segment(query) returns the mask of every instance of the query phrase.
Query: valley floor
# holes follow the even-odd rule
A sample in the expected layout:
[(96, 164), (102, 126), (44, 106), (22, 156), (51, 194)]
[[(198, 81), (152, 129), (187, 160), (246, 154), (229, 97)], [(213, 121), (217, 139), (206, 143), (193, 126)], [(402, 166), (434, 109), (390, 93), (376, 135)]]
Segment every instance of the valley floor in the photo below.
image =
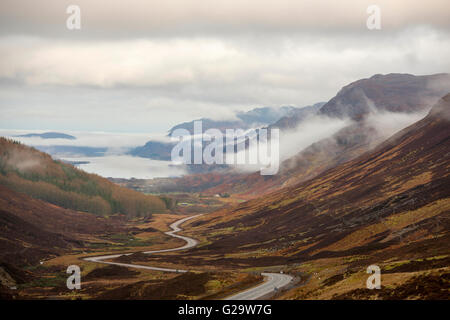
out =
[[(11, 282), (9, 286), (17, 289), (4, 291), (3, 295), (20, 299), (222, 299), (260, 284), (264, 280), (260, 273), (267, 272), (285, 273), (294, 276), (295, 280), (286, 288), (277, 292), (272, 298), (281, 299), (449, 299), (450, 255), (448, 248), (448, 235), (440, 234), (426, 240), (409, 238), (387, 250), (369, 256), (356, 254), (350, 256), (316, 259), (304, 262), (294, 262), (275, 253), (243, 250), (239, 253), (214, 253), (200, 248), (208, 244), (208, 236), (201, 240), (197, 251), (170, 252), (145, 255), (142, 251), (167, 249), (184, 245), (183, 241), (166, 235), (170, 224), (180, 219), (180, 215), (163, 214), (155, 216), (149, 221), (136, 221), (128, 223), (126, 232), (110, 235), (109, 237), (71, 254), (65, 254), (24, 270), (5, 270), (23, 281), (19, 284)], [(134, 252), (134, 254), (117, 258), (112, 261), (171, 268), (187, 269), (191, 272), (181, 274), (139, 269), (90, 262), (83, 259), (87, 256), (115, 253)], [(66, 286), (66, 267), (73, 264), (79, 265), (82, 271), (82, 290), (68, 290)], [(366, 273), (367, 266), (376, 262), (381, 268), (382, 289), (370, 290), (366, 288), (366, 280), (370, 275)], [(425, 246), (437, 241), (442, 243), (441, 250), (429, 249)], [(194, 218), (187, 226), (196, 224)]]

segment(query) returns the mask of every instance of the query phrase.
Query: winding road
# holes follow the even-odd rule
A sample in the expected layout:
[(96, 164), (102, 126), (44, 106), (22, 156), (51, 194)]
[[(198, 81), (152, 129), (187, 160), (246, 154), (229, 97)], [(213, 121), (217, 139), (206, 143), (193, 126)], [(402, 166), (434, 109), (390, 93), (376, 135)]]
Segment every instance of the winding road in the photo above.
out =
[(289, 284), (293, 280), (292, 276), (286, 274), (274, 273), (262, 273), (261, 275), (265, 277), (265, 282), (255, 287), (246, 290), (237, 294), (228, 297), (224, 300), (255, 300), (262, 297), (270, 294), (277, 291), (281, 288)]
[[(290, 283), (293, 279), (293, 277), (289, 275), (277, 273), (262, 273), (266, 280), (261, 284), (226, 298), (226, 300), (255, 300), (274, 292)], [(142, 252), (148, 254), (168, 252), (183, 250), (197, 246), (198, 241), (192, 238), (175, 234), (182, 230), (179, 226), (187, 221), (202, 215), (203, 214), (198, 214), (198, 215), (186, 217), (175, 222), (170, 225), (171, 231), (164, 232), (167, 235), (184, 240), (186, 244), (180, 247)], [(188, 270), (156, 267), (141, 265), (115, 262), (105, 261), (112, 259), (133, 254), (134, 253), (127, 253), (123, 254), (106, 255), (100, 256), (83, 258), (85, 261), (127, 267), (142, 269), (170, 272), (176, 272), (181, 273), (188, 272)]]

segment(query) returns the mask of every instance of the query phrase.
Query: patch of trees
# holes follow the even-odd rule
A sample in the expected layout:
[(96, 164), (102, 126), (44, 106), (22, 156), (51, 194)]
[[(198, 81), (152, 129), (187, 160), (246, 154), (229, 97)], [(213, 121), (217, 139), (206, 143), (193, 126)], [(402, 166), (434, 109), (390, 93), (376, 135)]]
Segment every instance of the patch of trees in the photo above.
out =
[(46, 201), (65, 208), (102, 215), (106, 215), (118, 213), (133, 217), (146, 217), (154, 213), (165, 212), (170, 202), (167, 198), (162, 199), (156, 196), (143, 194), (136, 191), (124, 188), (114, 184), (106, 179), (94, 174), (89, 174), (69, 164), (54, 160), (50, 156), (35, 149), (4, 138), (0, 138), (0, 183), (13, 190), (27, 194), (32, 197)]

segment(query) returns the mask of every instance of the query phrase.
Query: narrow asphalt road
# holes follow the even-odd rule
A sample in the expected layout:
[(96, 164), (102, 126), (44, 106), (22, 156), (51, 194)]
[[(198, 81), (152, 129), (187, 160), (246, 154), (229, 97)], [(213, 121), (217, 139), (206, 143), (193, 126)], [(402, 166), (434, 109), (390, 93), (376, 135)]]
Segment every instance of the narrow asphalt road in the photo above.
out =
[(262, 297), (277, 291), (288, 284), (293, 280), (293, 277), (289, 275), (277, 273), (261, 273), (266, 278), (265, 282), (257, 286), (244, 291), (234, 295), (228, 297), (224, 300), (255, 300)]
[[(265, 278), (265, 282), (257, 286), (226, 298), (226, 300), (254, 300), (276, 291), (287, 284), (294, 278), (288, 275), (276, 273), (261, 273)], [(188, 272), (188, 270), (156, 267), (142, 265), (105, 261), (123, 256), (130, 255), (134, 253), (126, 253), (122, 254), (108, 255), (84, 258), (85, 261), (135, 268), (160, 271), (169, 272), (177, 272), (181, 273)], [(168, 235), (186, 241), (186, 244), (180, 247), (158, 250), (148, 251), (142, 252), (145, 254), (168, 252), (183, 250), (197, 246), (198, 241), (194, 239), (176, 234), (178, 232), (182, 230), (179, 226), (183, 223), (191, 219), (192, 219), (202, 215), (200, 213), (199, 215), (191, 216), (179, 220), (169, 225), (172, 230), (164, 233)]]

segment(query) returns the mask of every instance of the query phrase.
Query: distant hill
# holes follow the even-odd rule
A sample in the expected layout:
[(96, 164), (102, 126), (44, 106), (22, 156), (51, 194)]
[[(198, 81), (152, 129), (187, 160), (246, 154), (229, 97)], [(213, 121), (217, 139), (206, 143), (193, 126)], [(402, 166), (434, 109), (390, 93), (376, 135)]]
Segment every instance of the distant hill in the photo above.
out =
[(270, 124), (269, 128), (278, 128), (281, 130), (291, 129), (295, 128), (304, 120), (308, 117), (316, 114), (325, 103), (326, 102), (320, 102), (310, 106), (293, 110), (287, 115), (279, 119), (275, 123)]
[(0, 184), (16, 191), (24, 193), (36, 198), (70, 209), (94, 213), (100, 215), (108, 215), (118, 213), (133, 217), (148, 216), (154, 213), (164, 212), (166, 208), (164, 201), (158, 197), (144, 194), (115, 185), (108, 180), (97, 175), (87, 173), (63, 162), (54, 160), (48, 155), (33, 148), (11, 140), (0, 138)]
[[(212, 128), (218, 129), (225, 133), (225, 129), (248, 129), (253, 128), (266, 127), (284, 118), (299, 118), (316, 112), (323, 103), (301, 108), (287, 106), (276, 108), (266, 107), (253, 109), (247, 112), (236, 112), (236, 120), (221, 121), (204, 118), (188, 122), (182, 123), (171, 128), (168, 133), (169, 137), (177, 129), (187, 129), (191, 134), (193, 133), (194, 121), (202, 120), (202, 130), (205, 131)], [(133, 149), (127, 153), (131, 155), (158, 160), (171, 160), (171, 152), (176, 143), (174, 142), (148, 141), (144, 146), (140, 146)], [(212, 168), (210, 165), (208, 169), (201, 167), (193, 167), (189, 166), (187, 169), (193, 172), (202, 171), (207, 171)]]
[(284, 107), (276, 108), (271, 107), (257, 108), (253, 109), (247, 112), (238, 112), (235, 114), (236, 120), (225, 120), (227, 121), (214, 120), (207, 118), (203, 118), (179, 124), (173, 127), (169, 130), (168, 136), (171, 136), (172, 132), (177, 129), (186, 129), (192, 134), (195, 121), (202, 121), (203, 130), (207, 130), (213, 128), (223, 131), (226, 129), (245, 129), (261, 127), (269, 125), (275, 122), (281, 118), (299, 109), (291, 106), (282, 106)]
[(157, 160), (161, 160), (170, 161), (171, 159), (171, 152), (176, 143), (165, 142), (153, 141), (148, 141), (144, 146), (140, 146), (133, 149), (129, 152), (130, 155), (153, 159)]
[(44, 133), (32, 133), (20, 135), (16, 135), (15, 137), (39, 137), (43, 139), (63, 139), (74, 140), (77, 138), (74, 136), (62, 133), (54, 132), (46, 132)]

